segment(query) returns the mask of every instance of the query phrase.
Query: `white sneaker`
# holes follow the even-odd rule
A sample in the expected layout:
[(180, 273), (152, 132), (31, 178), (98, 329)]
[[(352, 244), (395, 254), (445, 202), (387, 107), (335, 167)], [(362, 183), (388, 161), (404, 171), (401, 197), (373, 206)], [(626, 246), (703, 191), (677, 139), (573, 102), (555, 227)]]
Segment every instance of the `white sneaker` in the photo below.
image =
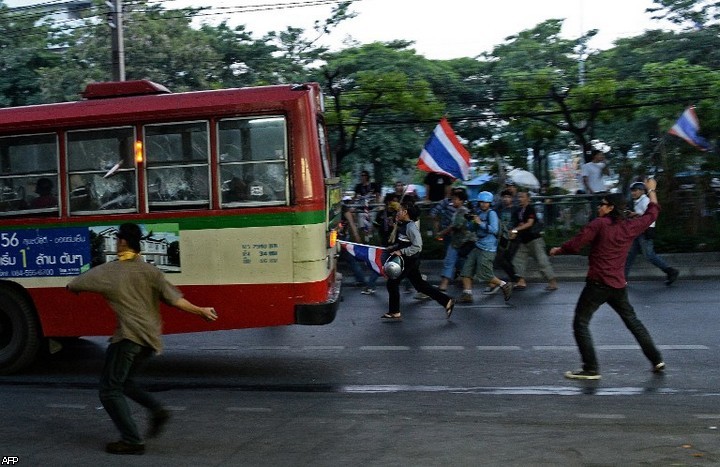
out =
[(375, 288), (367, 287), (361, 291), (361, 294), (368, 295), (372, 295), (376, 293), (376, 292)]

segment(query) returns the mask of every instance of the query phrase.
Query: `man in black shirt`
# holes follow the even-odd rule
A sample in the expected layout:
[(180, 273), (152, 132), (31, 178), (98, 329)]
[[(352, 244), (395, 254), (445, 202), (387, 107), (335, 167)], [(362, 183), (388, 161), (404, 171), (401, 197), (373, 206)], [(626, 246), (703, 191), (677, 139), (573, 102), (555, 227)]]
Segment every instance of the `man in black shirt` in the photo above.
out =
[(426, 190), (427, 200), (437, 202), (450, 197), (451, 191), (451, 186), (453, 182), (453, 178), (443, 173), (429, 172), (424, 179), (424, 183)]

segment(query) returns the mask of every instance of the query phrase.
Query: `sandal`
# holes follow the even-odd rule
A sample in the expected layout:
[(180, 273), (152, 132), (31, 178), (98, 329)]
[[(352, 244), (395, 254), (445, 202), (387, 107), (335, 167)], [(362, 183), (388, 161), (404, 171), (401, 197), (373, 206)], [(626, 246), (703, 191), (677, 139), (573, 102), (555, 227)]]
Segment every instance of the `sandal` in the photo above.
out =
[(450, 299), (450, 300), (445, 307), (446, 314), (446, 318), (449, 319), (451, 316), (453, 312), (455, 304), (455, 300), (454, 299)]
[(401, 321), (402, 319), (401, 313), (399, 312), (392, 313), (388, 312), (381, 316), (381, 318), (386, 320), (393, 321)]
[(554, 291), (558, 290), (558, 287), (556, 286), (549, 286), (549, 285), (545, 287), (546, 292), (547, 291)]

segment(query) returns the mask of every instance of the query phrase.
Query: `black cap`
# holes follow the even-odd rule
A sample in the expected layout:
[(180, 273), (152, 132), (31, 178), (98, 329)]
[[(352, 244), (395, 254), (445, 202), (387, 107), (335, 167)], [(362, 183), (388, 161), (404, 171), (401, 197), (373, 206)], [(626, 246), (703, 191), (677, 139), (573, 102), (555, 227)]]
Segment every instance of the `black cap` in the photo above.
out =
[(641, 190), (645, 192), (647, 191), (646, 185), (642, 182), (634, 182), (630, 187), (631, 190)]

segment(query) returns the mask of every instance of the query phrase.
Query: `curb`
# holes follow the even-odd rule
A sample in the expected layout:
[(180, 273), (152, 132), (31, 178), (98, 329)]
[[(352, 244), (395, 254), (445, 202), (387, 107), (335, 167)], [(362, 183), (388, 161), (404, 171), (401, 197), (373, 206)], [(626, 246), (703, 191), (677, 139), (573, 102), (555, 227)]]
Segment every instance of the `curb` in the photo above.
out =
[[(720, 252), (708, 252), (706, 253), (677, 253), (660, 255), (669, 265), (679, 270), (681, 280), (703, 280), (720, 278)], [(585, 281), (588, 266), (588, 256), (576, 255), (563, 255), (549, 258), (559, 281)], [(665, 274), (659, 269), (647, 261), (642, 255), (638, 255), (627, 279), (634, 280), (659, 280), (665, 278)], [(421, 271), (428, 276), (430, 282), (439, 282), (442, 266), (442, 260), (423, 260), (421, 264)], [(530, 281), (544, 281), (533, 258), (529, 258), (526, 279)], [(338, 267), (347, 281), (354, 282), (354, 278), (350, 269), (345, 263), (341, 262)]]

